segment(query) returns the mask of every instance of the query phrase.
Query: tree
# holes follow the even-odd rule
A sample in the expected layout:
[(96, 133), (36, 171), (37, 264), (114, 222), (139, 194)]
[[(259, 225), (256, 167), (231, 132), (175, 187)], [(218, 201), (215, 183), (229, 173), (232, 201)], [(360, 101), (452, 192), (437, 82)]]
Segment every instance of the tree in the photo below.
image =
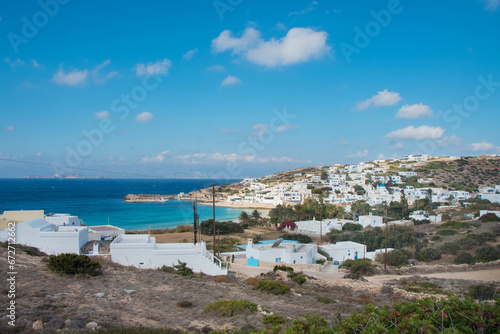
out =
[(358, 215), (368, 215), (371, 209), (370, 205), (367, 202), (363, 200), (364, 201), (358, 201), (353, 203), (351, 207), (353, 212), (355, 210)]
[(328, 173), (326, 171), (322, 171), (321, 174), (321, 179), (324, 180), (328, 179)]
[(257, 223), (262, 217), (259, 211), (258, 210), (254, 210), (251, 215), (253, 220), (254, 219)]
[(247, 212), (246, 211), (242, 211), (240, 215), (239, 216), (239, 220), (244, 223), (248, 222), (249, 218), (249, 216)]

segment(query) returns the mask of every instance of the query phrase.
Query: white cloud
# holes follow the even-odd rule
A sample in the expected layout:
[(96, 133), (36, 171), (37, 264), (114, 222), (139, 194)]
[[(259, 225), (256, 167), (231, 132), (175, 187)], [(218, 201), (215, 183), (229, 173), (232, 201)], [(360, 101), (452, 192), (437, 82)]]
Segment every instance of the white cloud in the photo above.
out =
[(38, 60), (33, 59), (31, 62), (33, 67), (35, 68), (39, 68), (43, 66), (41, 65), (36, 61)]
[(14, 131), (15, 129), (15, 127), (13, 126), (8, 126), (4, 128), (6, 131)]
[(377, 160), (386, 160), (386, 158), (384, 154), (382, 153), (381, 153), (377, 156)]
[(281, 23), (277, 23), (276, 26), (277, 29), (279, 30), (283, 30), (283, 31), (287, 30), (287, 26), (285, 24)]
[(223, 81), (221, 84), (221, 86), (226, 86), (231, 85), (242, 84), (241, 80), (238, 78), (234, 76), (228, 75)]
[(469, 149), (476, 152), (481, 151), (487, 151), (496, 150), (497, 148), (492, 144), (486, 141), (484, 141), (480, 143), (474, 143), (470, 145)]
[(195, 54), (198, 50), (196, 47), (195, 49), (187, 51), (183, 56), (184, 61), (185, 60), (189, 60), (192, 59)]
[(293, 123), (295, 124), (286, 124), (276, 127), (276, 132), (279, 133), (290, 130), (301, 127), (298, 125), (300, 124)]
[(53, 75), (52, 81), (59, 85), (74, 86), (80, 86), (86, 83), (88, 74), (88, 69), (82, 70), (75, 69), (72, 71), (67, 73), (60, 67), (57, 73)]
[(397, 118), (414, 119), (421, 118), (419, 117), (433, 116), (433, 110), (428, 106), (421, 103), (420, 104), (416, 104), (410, 105), (407, 104), (402, 106), (399, 110), (395, 117)]
[(345, 157), (350, 158), (356, 158), (365, 157), (367, 156), (369, 152), (368, 150), (363, 150), (365, 151), (359, 151), (354, 154), (349, 154)]
[(40, 157), (42, 156), (42, 153), (41, 152), (37, 152), (35, 155), (35, 156)]
[(232, 37), (232, 32), (229, 30), (224, 30), (218, 37), (213, 40), (211, 45), (213, 52), (217, 53), (224, 52), (228, 50), (232, 50), (234, 55), (235, 54), (245, 51), (261, 42), (261, 33), (257, 30), (251, 27), (245, 29), (242, 37), (238, 38)]
[(342, 138), (337, 142), (337, 146), (344, 146), (349, 145), (349, 142)]
[(153, 157), (146, 157), (141, 159), (141, 163), (162, 163), (166, 162), (170, 163), (193, 164), (212, 164), (232, 162), (251, 163), (273, 163), (296, 162), (303, 162), (302, 160), (294, 159), (285, 156), (283, 157), (258, 157), (254, 155), (243, 155), (235, 153), (225, 154), (217, 152), (215, 153), (199, 153), (184, 155), (175, 154), (169, 151), (164, 151)]
[(316, 31), (310, 28), (293, 28), (289, 30), (285, 37), (277, 40), (273, 38), (268, 41), (263, 40), (259, 31), (251, 27), (247, 27), (241, 38), (232, 37), (231, 31), (227, 30), (223, 31), (219, 36), (212, 41), (212, 48), (214, 52), (223, 52), (232, 49), (232, 53), (242, 55), (247, 61), (270, 68), (285, 65), (290, 65), (308, 61), (314, 58), (320, 58), (330, 53), (331, 47), (326, 45), (328, 34), (323, 31)]
[(148, 122), (153, 120), (154, 116), (152, 113), (145, 111), (144, 112), (137, 114), (136, 119), (139, 122)]
[(155, 62), (150, 62), (146, 64), (141, 63), (137, 64), (134, 68), (138, 77), (149, 76), (156, 74), (167, 74), (171, 66), (171, 61), (166, 58), (162, 60), (158, 60)]
[(267, 130), (270, 129), (270, 125), (268, 124), (264, 124), (260, 123), (252, 126), (252, 132), (249, 134), (252, 136), (260, 136), (264, 135)]
[(229, 134), (236, 133), (240, 132), (242, 129), (240, 128), (236, 129), (226, 128), (225, 129), (221, 129), (217, 131), (224, 134)]
[(358, 103), (355, 109), (358, 110), (364, 110), (372, 106), (375, 107), (388, 106), (392, 106), (397, 104), (401, 99), (400, 94), (395, 92), (390, 92), (386, 89), (382, 91), (379, 91), (376, 95), (362, 102)]
[(224, 66), (223, 66), (219, 64), (215, 65), (214, 65), (207, 68), (208, 71), (217, 72), (224, 72), (225, 70)]
[(9, 65), (9, 66), (13, 68), (17, 66), (21, 66), (25, 63), (18, 58), (14, 60), (12, 60), (9, 58), (5, 58), (5, 60)]
[(318, 4), (318, 2), (314, 1), (310, 3), (309, 3), (307, 7), (304, 9), (300, 11), (291, 12), (290, 11), (289, 16), (297, 15), (301, 15), (306, 14), (315, 9), (315, 8)]
[(418, 140), (435, 139), (439, 139), (443, 137), (445, 130), (444, 128), (424, 125), (416, 128), (413, 126), (408, 126), (408, 127), (391, 132), (386, 135), (386, 138), (392, 140)]
[(500, 5), (500, 0), (480, 0), (485, 3), (486, 3), (485, 10), (493, 12), (497, 10)]
[(104, 111), (96, 112), (94, 113), (94, 117), (97, 119), (101, 119), (108, 118), (110, 117), (110, 113), (106, 110), (102, 110)]
[(103, 84), (104, 83), (109, 79), (117, 75), (119, 73), (116, 71), (111, 71), (107, 73), (101, 75), (101, 71), (111, 63), (109, 59), (102, 62), (102, 63), (98, 65), (91, 71), (92, 77), (95, 83), (99, 84)]

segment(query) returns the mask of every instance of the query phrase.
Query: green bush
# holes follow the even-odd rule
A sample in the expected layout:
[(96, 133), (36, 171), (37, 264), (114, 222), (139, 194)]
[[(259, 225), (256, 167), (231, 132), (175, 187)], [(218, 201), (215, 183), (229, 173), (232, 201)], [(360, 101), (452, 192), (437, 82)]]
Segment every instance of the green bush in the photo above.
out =
[(436, 232), (438, 235), (443, 236), (449, 236), (459, 234), (459, 232), (454, 230), (447, 229), (445, 230), (440, 230)]
[(353, 223), (346, 223), (342, 226), (342, 230), (345, 231), (359, 231), (363, 230), (363, 226), (361, 224)]
[(173, 267), (175, 271), (175, 275), (176, 274), (186, 277), (191, 278), (195, 276), (193, 271), (191, 268), (187, 267), (187, 264), (178, 260), (178, 265), (174, 265)]
[(432, 237), (431, 240), (432, 241), (437, 242), (435, 241), (440, 241), (442, 238), (440, 236), (436, 235)]
[(103, 267), (97, 262), (91, 259), (87, 256), (67, 253), (56, 255), (49, 256), (47, 267), (55, 272), (71, 275), (82, 274), (87, 274), (91, 276), (96, 276), (100, 274), (100, 269)]
[(478, 284), (480, 285), (473, 285), (469, 287), (468, 292), (468, 293), (472, 298), (480, 300), (492, 300), (495, 298), (496, 292), (496, 287), (493, 285)]
[(444, 254), (451, 254), (455, 255), (460, 250), (460, 246), (455, 243), (445, 243), (445, 244), (441, 246), (441, 252)]
[(220, 300), (215, 302), (208, 304), (205, 309), (206, 313), (211, 313), (211, 312), (215, 313), (218, 317), (229, 317), (248, 311), (254, 314), (257, 310), (257, 304), (244, 300)]
[(316, 262), (316, 264), (323, 265), (325, 264), (326, 260), (324, 259), (317, 259)]
[[(216, 231), (222, 235), (224, 234), (239, 233), (244, 232), (244, 228), (239, 224), (231, 221), (221, 222), (216, 221), (215, 226)], [(208, 235), (213, 235), (213, 219), (209, 219), (201, 222), (200, 227), (201, 234)]]
[(436, 227), (439, 229), (459, 229), (468, 228), (472, 225), (471, 223), (454, 221), (450, 221), (443, 223)]
[(300, 285), (304, 284), (307, 280), (307, 277), (305, 275), (301, 274), (293, 273), (289, 273), (289, 275), (288, 275), (291, 279), (294, 282), (298, 283)]
[(294, 268), (284, 265), (275, 265), (273, 269), (273, 272), (275, 272), (279, 270), (281, 271), (288, 272), (294, 272)]
[(263, 280), (259, 282), (255, 285), (255, 289), (263, 291), (274, 294), (275, 295), (281, 295), (288, 294), (290, 291), (290, 287), (280, 282), (273, 281), (267, 280)]
[(478, 261), (485, 262), (495, 261), (499, 259), (500, 259), (500, 253), (497, 249), (496, 247), (491, 246), (487, 246), (477, 250), (475, 256)]
[(474, 247), (483, 245), (485, 242), (484, 238), (480, 235), (476, 234), (467, 234), (467, 235), (459, 239), (457, 243), (461, 246), (461, 248), (465, 250), (469, 250), (473, 248)]
[(406, 264), (408, 259), (412, 258), (412, 254), (410, 251), (403, 249), (397, 249), (387, 253), (387, 264), (391, 265), (392, 266), (400, 266)]
[[(390, 307), (376, 307), (372, 305), (365, 306), (364, 311), (352, 313), (350, 317), (339, 322), (331, 331), (315, 332), (313, 333), (498, 333), (498, 327), (500, 323), (500, 304), (476, 303), (470, 296), (463, 299), (453, 297), (440, 299), (432, 298), (427, 298), (415, 301), (405, 301)], [(304, 333), (302, 330), (296, 333)]]
[(475, 263), (476, 261), (475, 259), (470, 253), (466, 252), (462, 252), (456, 256), (454, 260), (454, 264), (467, 264), (471, 265)]
[(307, 235), (301, 234), (294, 234), (286, 233), (280, 236), (283, 240), (294, 240), (304, 244), (310, 243), (312, 242), (312, 238)]
[(346, 268), (349, 270), (350, 275), (347, 276), (350, 278), (359, 278), (365, 276), (370, 276), (374, 274), (372, 262), (370, 259), (359, 259), (353, 260), (349, 259), (342, 263), (341, 267)]
[(286, 323), (287, 320), (281, 316), (279, 315), (267, 315), (263, 317), (262, 322), (265, 324), (269, 324), (274, 326), (276, 325), (280, 325)]
[(441, 258), (441, 252), (439, 249), (431, 248), (425, 248), (416, 253), (416, 259), (420, 261), (427, 262), (437, 260)]

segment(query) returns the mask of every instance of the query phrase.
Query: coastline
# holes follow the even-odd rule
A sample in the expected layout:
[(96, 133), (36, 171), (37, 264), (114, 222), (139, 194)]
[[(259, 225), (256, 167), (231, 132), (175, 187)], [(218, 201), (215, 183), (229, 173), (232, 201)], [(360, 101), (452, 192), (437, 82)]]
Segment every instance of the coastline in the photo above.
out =
[[(215, 202), (215, 206), (218, 207), (223, 207), (237, 209), (257, 209), (270, 210), (275, 208), (275, 205), (268, 203), (238, 203), (223, 201), (225, 202)], [(208, 201), (198, 201), (198, 204), (208, 206), (212, 206), (214, 202)], [(194, 201), (191, 199), (181, 199), (183, 200), (190, 201)]]

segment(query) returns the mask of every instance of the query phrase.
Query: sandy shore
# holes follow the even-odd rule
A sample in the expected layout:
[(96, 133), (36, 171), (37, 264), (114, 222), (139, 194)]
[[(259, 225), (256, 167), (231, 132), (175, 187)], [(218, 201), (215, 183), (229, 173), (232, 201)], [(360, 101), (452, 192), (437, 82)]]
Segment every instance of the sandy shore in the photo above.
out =
[[(275, 208), (275, 205), (268, 203), (240, 203), (224, 201), (225, 202), (216, 202), (214, 206), (223, 207), (241, 209), (265, 209), (269, 210)], [(198, 204), (203, 205), (211, 206), (214, 204), (213, 203), (209, 201), (205, 202), (201, 201), (198, 200)], [(184, 198), (180, 200), (193, 201), (193, 199), (184, 199)]]

